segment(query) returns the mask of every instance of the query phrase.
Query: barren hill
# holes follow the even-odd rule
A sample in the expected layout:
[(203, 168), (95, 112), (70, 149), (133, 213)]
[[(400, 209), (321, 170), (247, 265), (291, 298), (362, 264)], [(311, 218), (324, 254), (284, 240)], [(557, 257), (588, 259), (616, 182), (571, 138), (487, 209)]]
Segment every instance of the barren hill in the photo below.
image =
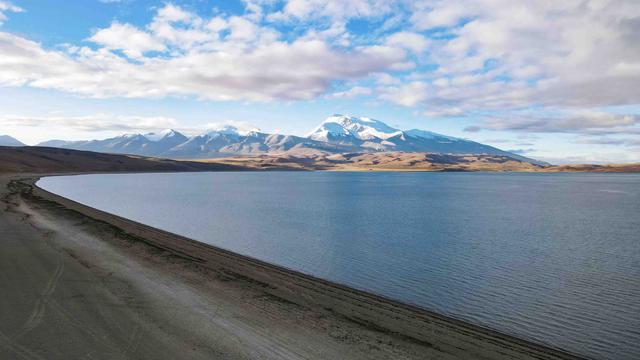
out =
[(242, 170), (242, 168), (233, 165), (172, 160), (125, 155), (108, 154), (57, 148), (39, 147), (8, 147), (0, 146), (0, 173), (55, 173), (78, 172), (146, 172), (165, 171), (169, 172), (178, 171), (211, 171)]
[(326, 170), (335, 171), (467, 171), (518, 172), (640, 172), (640, 164), (594, 165), (541, 165), (515, 159), (508, 156), (488, 155), (441, 154), (435, 153), (413, 152), (378, 152), (376, 153), (356, 153), (320, 155), (315, 154), (304, 156), (287, 154), (220, 158), (201, 160), (209, 163), (228, 164), (258, 169)]

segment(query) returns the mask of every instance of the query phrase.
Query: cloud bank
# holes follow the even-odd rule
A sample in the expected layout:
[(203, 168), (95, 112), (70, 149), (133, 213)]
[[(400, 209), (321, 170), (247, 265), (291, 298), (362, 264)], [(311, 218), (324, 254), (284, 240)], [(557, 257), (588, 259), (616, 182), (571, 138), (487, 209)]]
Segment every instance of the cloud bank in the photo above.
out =
[(101, 114), (92, 114), (94, 115), (76, 116), (30, 116), (8, 115), (0, 115), (0, 125), (5, 126), (20, 126), (29, 127), (52, 126), (65, 128), (80, 131), (93, 132), (116, 131), (123, 131), (127, 132), (132, 131), (151, 131), (159, 129), (173, 128), (178, 124), (176, 120), (168, 117), (124, 116)]
[[(217, 12), (207, 17), (170, 2), (152, 10), (152, 17), (142, 26), (114, 20), (109, 26), (89, 31), (83, 42), (47, 47), (23, 36), (0, 31), (0, 86), (22, 86), (60, 91), (95, 98), (140, 98), (189, 97), (217, 101), (295, 101), (320, 99), (328, 101), (360, 100), (404, 106), (428, 118), (478, 118), (466, 131), (495, 130), (513, 132), (572, 134), (584, 137), (604, 136), (600, 144), (615, 144), (623, 136), (640, 134), (637, 108), (640, 104), (640, 7), (637, 0), (600, 1), (596, 0), (536, 1), (490, 0), (356, 0), (347, 2), (335, 0), (243, 0), (244, 10), (234, 14)], [(6, 1), (0, 0), (0, 25), (22, 9)], [(611, 109), (621, 105), (633, 109), (623, 113)]]
[(0, 33), (0, 86), (26, 86), (63, 91), (96, 98), (118, 97), (151, 98), (170, 96), (191, 96), (213, 100), (244, 100), (255, 101), (312, 99), (325, 93), (334, 81), (359, 79), (375, 72), (383, 71), (407, 65), (403, 48), (374, 44), (346, 48), (333, 45), (321, 39), (308, 37), (284, 41), (276, 30), (241, 16), (218, 16), (206, 19), (174, 5), (168, 4), (158, 10), (149, 25), (144, 28), (117, 22), (98, 30), (86, 40), (94, 46), (67, 46), (65, 51), (46, 49), (34, 41), (5, 32)]

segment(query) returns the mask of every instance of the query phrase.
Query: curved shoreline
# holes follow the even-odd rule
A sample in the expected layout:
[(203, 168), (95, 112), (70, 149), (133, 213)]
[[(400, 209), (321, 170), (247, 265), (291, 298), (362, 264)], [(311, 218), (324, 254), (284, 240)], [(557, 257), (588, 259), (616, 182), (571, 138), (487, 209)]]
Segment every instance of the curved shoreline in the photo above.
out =
[(95, 209), (44, 190), (35, 184), (39, 178), (34, 176), (20, 181), (27, 187), (26, 195), (53, 202), (93, 220), (113, 226), (125, 234), (154, 247), (164, 250), (209, 269), (227, 271), (257, 283), (263, 291), (286, 301), (306, 306), (325, 309), (369, 328), (411, 338), (427, 345), (458, 350), (464, 356), (495, 359), (505, 358), (520, 359), (581, 359), (577, 355), (531, 342), (427, 310), (308, 275), (225, 250)]

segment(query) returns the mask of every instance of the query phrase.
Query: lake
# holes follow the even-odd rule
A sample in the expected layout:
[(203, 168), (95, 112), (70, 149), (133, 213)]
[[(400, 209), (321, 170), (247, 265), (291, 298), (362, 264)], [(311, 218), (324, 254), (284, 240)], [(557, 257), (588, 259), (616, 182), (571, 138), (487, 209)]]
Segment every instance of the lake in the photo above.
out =
[(48, 177), (37, 182), (42, 188), (95, 208), (255, 258), (409, 303), (534, 341), (599, 359), (640, 359), (640, 174), (402, 173), (262, 172), (222, 172), (218, 173), (125, 174)]

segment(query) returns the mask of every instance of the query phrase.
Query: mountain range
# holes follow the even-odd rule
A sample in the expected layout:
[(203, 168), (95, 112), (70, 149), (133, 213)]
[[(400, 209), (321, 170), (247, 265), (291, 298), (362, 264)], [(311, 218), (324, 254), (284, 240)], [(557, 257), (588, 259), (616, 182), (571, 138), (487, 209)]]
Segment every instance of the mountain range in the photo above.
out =
[(0, 135), (0, 146), (25, 146), (25, 144), (24, 144), (18, 140), (10, 136), (6, 135)]
[(265, 133), (255, 130), (246, 131), (230, 125), (201, 134), (189, 137), (175, 130), (143, 134), (128, 134), (102, 140), (73, 141), (53, 140), (42, 142), (37, 146), (43, 146), (111, 153), (117, 153), (170, 158), (210, 158), (235, 155), (289, 154), (304, 155), (381, 152), (416, 152), (454, 154), (481, 154), (506, 156), (513, 159), (541, 165), (545, 163), (473, 141), (452, 137), (418, 129), (402, 130), (394, 128), (381, 121), (368, 118), (340, 115), (332, 115), (325, 120), (306, 137)]

